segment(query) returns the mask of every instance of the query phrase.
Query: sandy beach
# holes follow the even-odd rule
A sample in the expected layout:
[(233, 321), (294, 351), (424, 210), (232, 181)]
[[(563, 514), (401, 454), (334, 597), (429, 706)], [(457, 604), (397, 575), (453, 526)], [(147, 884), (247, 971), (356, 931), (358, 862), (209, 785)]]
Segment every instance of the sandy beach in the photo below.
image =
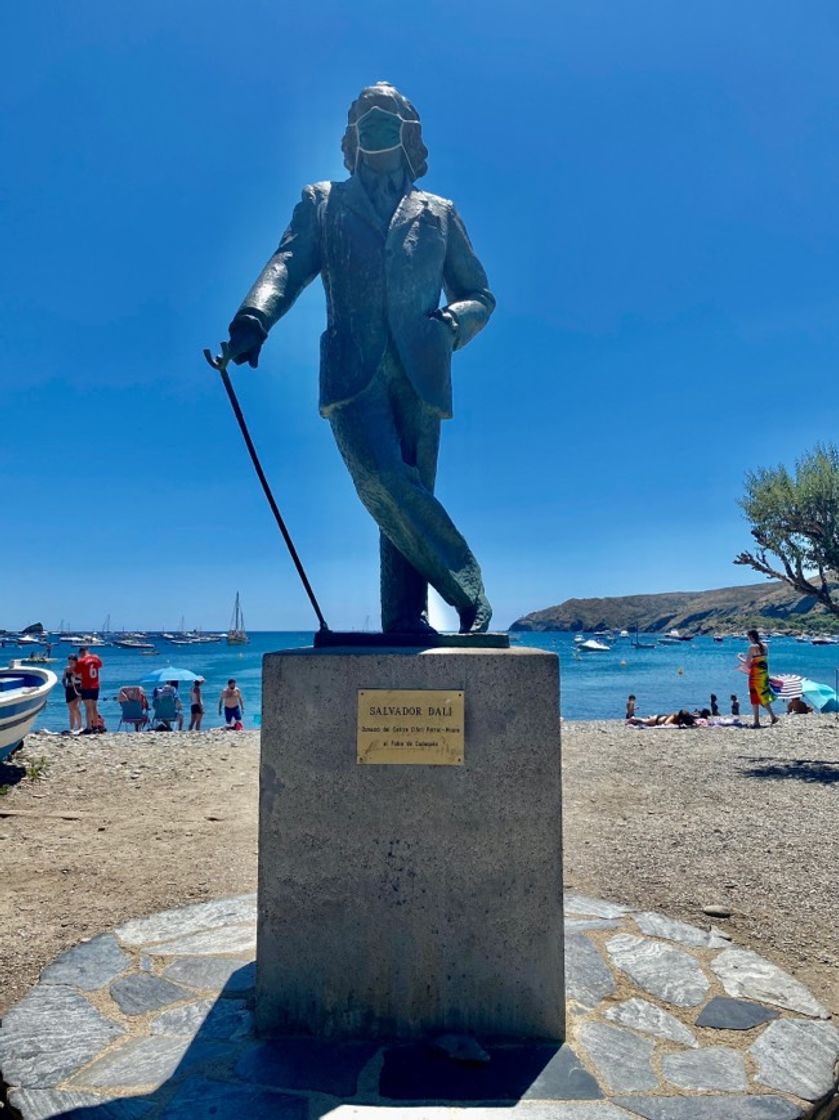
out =
[[(835, 915), (839, 794), (839, 724), (830, 716), (787, 717), (774, 729), (630, 729), (615, 721), (565, 723), (563, 731), (565, 880), (568, 887), (706, 926), (712, 921), (739, 942), (789, 970), (839, 1015), (839, 930)], [(20, 999), (56, 954), (125, 920), (169, 907), (255, 890), (259, 732), (208, 731), (197, 734), (109, 734), (75, 739), (38, 733), (0, 769), (0, 848), (5, 888), (0, 899), (0, 1013)], [(712, 903), (732, 910), (729, 919), (707, 918), (701, 908)]]

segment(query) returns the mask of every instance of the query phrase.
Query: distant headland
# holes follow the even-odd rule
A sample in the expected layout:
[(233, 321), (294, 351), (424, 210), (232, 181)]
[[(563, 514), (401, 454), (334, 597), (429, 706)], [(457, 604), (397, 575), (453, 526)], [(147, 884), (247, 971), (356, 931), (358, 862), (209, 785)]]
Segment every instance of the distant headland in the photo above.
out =
[(739, 633), (750, 627), (786, 632), (839, 633), (839, 618), (830, 614), (811, 596), (803, 596), (781, 581), (692, 592), (670, 592), (606, 598), (572, 599), (522, 616), (510, 626), (510, 631), (594, 631), (604, 629), (621, 629), (658, 632), (675, 628), (688, 633)]

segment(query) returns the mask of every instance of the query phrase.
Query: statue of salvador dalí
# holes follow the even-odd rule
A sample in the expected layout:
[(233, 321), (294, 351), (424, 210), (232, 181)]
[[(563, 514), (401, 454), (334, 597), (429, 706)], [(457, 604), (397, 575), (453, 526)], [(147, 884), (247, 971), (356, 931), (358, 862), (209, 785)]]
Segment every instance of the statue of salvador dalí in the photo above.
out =
[(268, 333), (309, 283), (320, 273), (326, 293), (328, 322), (321, 339), (320, 412), (328, 420), (360, 498), (380, 528), (382, 630), (387, 633), (432, 634), (427, 614), (428, 583), (459, 613), (461, 634), (486, 631), (492, 614), (478, 564), (468, 544), (434, 494), (441, 421), (452, 416), (451, 357), (484, 327), (496, 303), (454, 204), (414, 186), (428, 169), (419, 116), (413, 105), (391, 85), (381, 82), (364, 89), (350, 108), (342, 148), (349, 179), (307, 185), (279, 244), (231, 321), (227, 353), (234, 362), (255, 367)]

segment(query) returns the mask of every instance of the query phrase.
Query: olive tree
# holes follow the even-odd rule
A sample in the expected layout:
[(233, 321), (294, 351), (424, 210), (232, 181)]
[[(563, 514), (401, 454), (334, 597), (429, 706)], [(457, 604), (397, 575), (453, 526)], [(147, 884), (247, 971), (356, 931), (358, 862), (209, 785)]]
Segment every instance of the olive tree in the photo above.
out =
[(839, 569), (839, 452), (833, 444), (818, 444), (813, 451), (806, 454), (796, 463), (794, 476), (783, 466), (759, 469), (748, 473), (745, 482), (745, 495), (739, 502), (751, 525), (751, 533), (756, 543), (756, 550), (741, 552), (733, 562), (751, 567), (764, 575), (782, 580), (803, 594), (814, 596), (832, 613), (839, 615), (839, 603), (833, 596)]

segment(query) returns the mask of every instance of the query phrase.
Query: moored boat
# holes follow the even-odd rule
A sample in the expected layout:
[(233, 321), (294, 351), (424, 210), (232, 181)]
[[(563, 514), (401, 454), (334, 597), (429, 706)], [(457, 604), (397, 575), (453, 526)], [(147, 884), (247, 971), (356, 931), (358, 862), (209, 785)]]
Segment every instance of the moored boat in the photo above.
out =
[(12, 660), (7, 668), (0, 668), (0, 760), (7, 758), (21, 743), (46, 703), (50, 692), (57, 683), (57, 676), (49, 670), (27, 665), (20, 661)]
[(154, 645), (140, 636), (132, 636), (124, 638), (111, 640), (113, 645), (124, 649), (145, 650), (150, 650), (154, 649)]
[(226, 639), (228, 645), (241, 644), (247, 644), (249, 639), (245, 629), (244, 617), (240, 605), (239, 593), (237, 592), (235, 597), (234, 614), (230, 629), (227, 634)]

